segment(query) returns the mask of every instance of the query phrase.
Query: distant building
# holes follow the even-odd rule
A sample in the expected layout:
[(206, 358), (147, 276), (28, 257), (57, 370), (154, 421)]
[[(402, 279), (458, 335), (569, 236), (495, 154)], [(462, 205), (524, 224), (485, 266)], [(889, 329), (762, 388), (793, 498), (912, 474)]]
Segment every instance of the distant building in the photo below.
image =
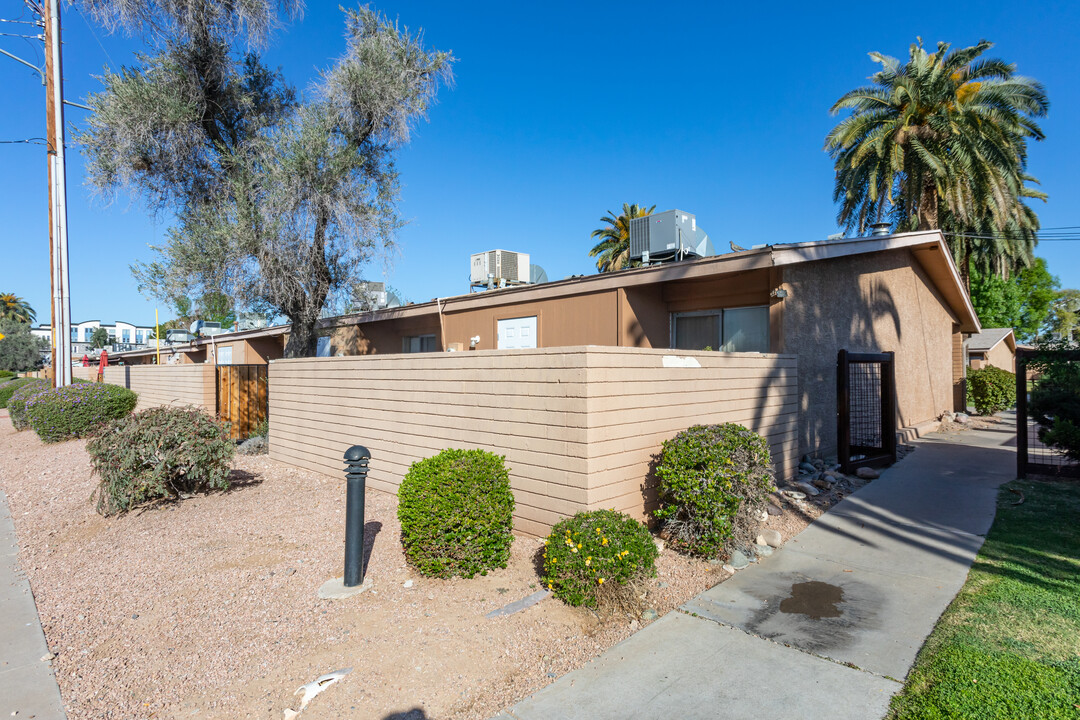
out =
[[(100, 327), (108, 331), (110, 352), (118, 352), (142, 349), (149, 346), (154, 330), (154, 326), (140, 326), (118, 320), (113, 324), (105, 324), (98, 320), (89, 320), (72, 324), (70, 341), (72, 349), (72, 356), (76, 361), (91, 350), (91, 339), (95, 331)], [(31, 329), (31, 334), (51, 341), (52, 331), (50, 324), (42, 324)]]

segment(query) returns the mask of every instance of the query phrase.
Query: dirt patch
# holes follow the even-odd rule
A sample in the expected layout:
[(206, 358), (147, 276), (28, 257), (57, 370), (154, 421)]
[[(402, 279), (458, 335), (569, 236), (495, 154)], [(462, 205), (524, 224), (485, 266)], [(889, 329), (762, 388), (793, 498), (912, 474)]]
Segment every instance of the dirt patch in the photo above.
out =
[[(8, 496), (21, 547), (20, 560), (31, 581), (68, 713), (70, 718), (281, 718), (284, 707), (298, 707), (293, 690), (325, 673), (350, 666), (354, 671), (310, 703), (302, 718), (384, 718), (419, 709), (426, 718), (488, 718), (621, 641), (646, 622), (623, 616), (601, 621), (591, 611), (570, 608), (551, 598), (509, 617), (487, 620), (485, 614), (539, 590), (535, 563), (541, 540), (518, 535), (508, 568), (470, 580), (431, 580), (408, 568), (400, 546), (395, 496), (370, 490), (366, 499), (368, 528), (375, 531), (367, 571), (374, 589), (347, 601), (318, 600), (315, 592), (324, 581), (342, 573), (345, 480), (296, 469), (262, 456), (237, 457), (235, 468), (258, 480), (237, 489), (106, 519), (95, 514), (90, 498), (94, 485), (83, 440), (45, 446), (31, 432), (16, 433), (0, 414), (0, 484)], [(658, 560), (658, 577), (649, 583), (646, 604), (661, 616), (728, 576), (717, 566), (668, 551)], [(799, 504), (780, 499), (784, 512), (765, 523), (789, 540), (822, 512), (827, 499)]]

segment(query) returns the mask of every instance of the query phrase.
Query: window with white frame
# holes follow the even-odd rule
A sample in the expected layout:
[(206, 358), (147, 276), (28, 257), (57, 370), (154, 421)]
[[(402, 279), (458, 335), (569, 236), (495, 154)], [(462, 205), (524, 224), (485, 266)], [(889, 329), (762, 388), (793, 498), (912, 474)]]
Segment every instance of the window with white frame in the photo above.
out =
[(671, 346), (676, 349), (699, 350), (708, 348), (725, 352), (769, 352), (768, 306), (759, 306), (689, 312), (673, 313), (671, 323)]
[(126, 344), (130, 343), (130, 329), (122, 329), (121, 332), (122, 339), (121, 340), (122, 343)]
[(436, 352), (435, 334), (426, 334), (426, 335), (408, 336), (403, 337), (402, 353)]

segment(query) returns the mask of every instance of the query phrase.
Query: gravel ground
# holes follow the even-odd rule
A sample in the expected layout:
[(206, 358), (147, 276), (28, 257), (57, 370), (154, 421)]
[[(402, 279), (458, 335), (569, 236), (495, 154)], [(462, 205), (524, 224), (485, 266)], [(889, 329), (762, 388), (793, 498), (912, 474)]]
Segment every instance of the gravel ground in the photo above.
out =
[[(296, 469), (262, 456), (236, 458), (235, 467), (246, 479), (232, 490), (107, 519), (96, 514), (89, 499), (94, 487), (83, 440), (45, 446), (30, 432), (14, 433), (4, 411), (0, 411), (0, 485), (8, 495), (21, 549), (21, 561), (30, 578), (69, 718), (283, 718), (283, 709), (299, 705), (292, 691), (323, 673), (350, 666), (354, 671), (316, 698), (302, 715), (307, 720), (323, 718), (487, 718), (579, 666), (647, 624), (624, 616), (601, 621), (590, 611), (566, 607), (552, 598), (509, 617), (487, 621), (484, 614), (533, 593), (540, 586), (535, 567), (541, 540), (518, 536), (508, 568), (476, 579), (443, 581), (424, 578), (407, 567), (400, 545), (395, 496), (369, 490), (367, 498), (368, 537), (374, 536), (367, 573), (374, 589), (347, 601), (317, 600), (317, 587), (342, 571), (344, 480)], [(646, 603), (662, 615), (728, 576), (719, 566), (664, 551), (658, 562), (658, 576), (651, 584)], [(800, 531), (841, 493), (797, 505), (782, 501), (786, 511), (767, 522), (787, 539)]]

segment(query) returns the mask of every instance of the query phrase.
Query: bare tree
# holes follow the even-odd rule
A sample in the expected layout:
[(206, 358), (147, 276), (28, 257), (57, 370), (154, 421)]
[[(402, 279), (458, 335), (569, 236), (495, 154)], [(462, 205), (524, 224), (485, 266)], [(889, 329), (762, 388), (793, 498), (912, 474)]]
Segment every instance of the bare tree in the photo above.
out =
[[(261, 38), (274, 24), (278, 6), (256, 0), (217, 3), (206, 0), (93, 2), (99, 17), (148, 29), (160, 45), (154, 54), (140, 56), (140, 66), (104, 74), (105, 90), (89, 97), (94, 113), (79, 138), (87, 158), (90, 184), (107, 193), (126, 188), (143, 196), (154, 209), (174, 212), (177, 220), (157, 261), (131, 267), (144, 292), (169, 300), (221, 292), (243, 306), (272, 309), (292, 323), (286, 357), (315, 355), (317, 340), (314, 328), (329, 295), (354, 283), (363, 264), (390, 246), (401, 223), (396, 208), (399, 187), (393, 158), (431, 103), (440, 84), (452, 82), (450, 53), (424, 50), (422, 37), (366, 8), (346, 12), (345, 52), (333, 67), (324, 70), (303, 99), (250, 50), (240, 55), (229, 42), (240, 27)], [(298, 12), (299, 3), (282, 3), (284, 11)]]

